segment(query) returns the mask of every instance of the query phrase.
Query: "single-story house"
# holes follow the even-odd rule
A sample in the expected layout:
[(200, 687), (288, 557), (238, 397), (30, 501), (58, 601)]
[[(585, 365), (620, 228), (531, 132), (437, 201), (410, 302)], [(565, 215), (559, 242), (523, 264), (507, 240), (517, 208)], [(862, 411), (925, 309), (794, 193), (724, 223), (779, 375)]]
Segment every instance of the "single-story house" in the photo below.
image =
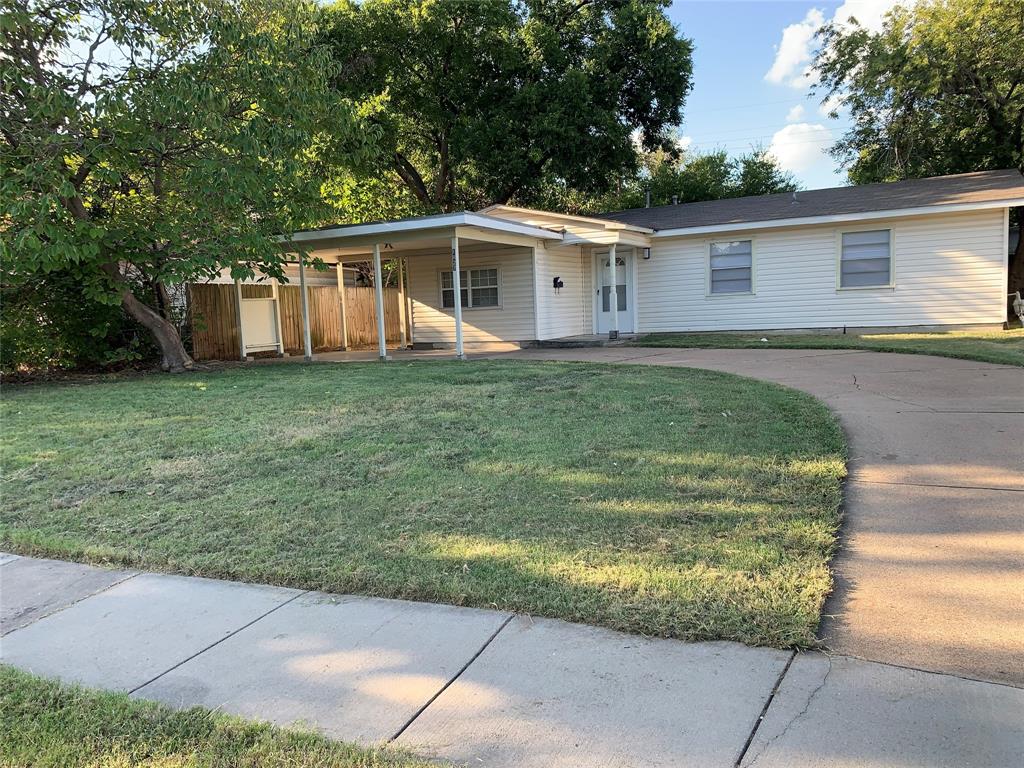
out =
[[(1016, 169), (655, 207), (580, 216), (496, 204), (485, 209), (373, 223), (332, 226), (294, 233), (293, 246), (342, 269), (345, 262), (399, 260), (403, 278), (402, 309), (413, 345), (451, 347), (461, 356), (468, 345), (491, 342), (533, 342), (578, 336), (657, 332), (997, 325), (1007, 320), (1007, 281), (1010, 208), (1024, 205), (1024, 177)], [(384, 314), (379, 292), (376, 313)], [(386, 354), (382, 331), (379, 353)]]

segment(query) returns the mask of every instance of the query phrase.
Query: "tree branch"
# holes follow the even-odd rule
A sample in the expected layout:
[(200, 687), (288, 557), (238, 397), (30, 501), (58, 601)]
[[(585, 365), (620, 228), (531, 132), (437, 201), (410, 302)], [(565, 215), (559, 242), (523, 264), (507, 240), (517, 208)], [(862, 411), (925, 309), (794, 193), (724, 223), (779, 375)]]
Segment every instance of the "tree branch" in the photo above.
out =
[(396, 171), (403, 181), (416, 196), (420, 201), (429, 205), (434, 202), (431, 198), (421, 174), (417, 170), (400, 152), (396, 152), (394, 156), (394, 166)]

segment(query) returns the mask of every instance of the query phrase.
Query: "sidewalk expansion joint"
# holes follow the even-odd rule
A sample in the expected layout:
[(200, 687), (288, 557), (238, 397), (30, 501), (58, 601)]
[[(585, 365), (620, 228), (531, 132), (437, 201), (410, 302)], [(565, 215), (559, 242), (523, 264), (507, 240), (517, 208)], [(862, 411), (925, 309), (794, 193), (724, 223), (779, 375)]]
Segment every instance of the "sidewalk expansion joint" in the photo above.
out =
[(394, 743), (413, 723), (424, 712), (467, 670), (511, 621), (515, 617), (515, 613), (510, 613), (497, 629), (487, 639), (483, 644), (463, 666), (400, 727), (393, 736), (388, 739), (386, 743)]
[(988, 685), (999, 686), (1016, 690), (1024, 690), (1024, 684), (974, 677), (967, 674), (920, 667), (881, 660), (849, 653), (841, 652), (835, 649), (826, 649), (825, 653), (831, 658), (840, 658), (892, 668), (901, 670), (957, 679), (967, 682)]
[(311, 591), (304, 591), (298, 593), (229, 633), (158, 674), (152, 678), (128, 691), (129, 696), (145, 687), (227, 640), (302, 596), (307, 595)]
[(969, 491), (973, 490), (1007, 492), (1014, 493), (1024, 493), (1024, 488), (1014, 488), (995, 486), (962, 485), (901, 481), (867, 480), (853, 477), (848, 477), (846, 483), (853, 483), (877, 485), (888, 485), (933, 488), (957, 489)]
[(759, 715), (738, 756), (734, 764), (734, 768), (739, 768), (747, 753), (773, 701), (781, 686), (783, 680), (790, 668), (798, 652), (792, 651), (768, 696)]
[[(814, 699), (825, 686), (833, 670), (833, 657), (828, 654), (823, 654), (828, 662), (828, 666), (820, 682), (810, 693), (800, 711), (790, 719), (780, 731), (769, 739), (747, 765), (747, 768), (752, 768), (770, 748), (774, 743), (786, 735), (792, 726), (809, 712)], [(735, 768), (739, 768), (741, 763), (737, 762)]]
[(114, 582), (86, 595), (82, 596), (67, 604), (63, 605), (48, 613), (40, 615), (33, 619), (27, 624), (15, 628), (6, 632), (0, 633), (0, 636), (5, 637), (18, 631), (33, 625), (37, 622), (41, 620), (57, 614), (83, 601), (101, 594), (142, 574), (141, 570), (128, 573), (122, 578)]

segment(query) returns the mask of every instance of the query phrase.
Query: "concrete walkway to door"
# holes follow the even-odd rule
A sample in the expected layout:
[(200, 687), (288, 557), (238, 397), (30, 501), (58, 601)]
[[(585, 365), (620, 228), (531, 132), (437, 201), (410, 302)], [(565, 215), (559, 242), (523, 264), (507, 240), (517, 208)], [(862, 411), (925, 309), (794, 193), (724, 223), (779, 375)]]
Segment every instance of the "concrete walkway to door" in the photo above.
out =
[(511, 357), (710, 368), (779, 383), (816, 395), (838, 414), (850, 443), (849, 478), (840, 551), (835, 562), (836, 586), (820, 636), (831, 650), (845, 655), (970, 678), (1024, 686), (1024, 369), (929, 356), (837, 350), (727, 350), (610, 347), (595, 349), (526, 350)]

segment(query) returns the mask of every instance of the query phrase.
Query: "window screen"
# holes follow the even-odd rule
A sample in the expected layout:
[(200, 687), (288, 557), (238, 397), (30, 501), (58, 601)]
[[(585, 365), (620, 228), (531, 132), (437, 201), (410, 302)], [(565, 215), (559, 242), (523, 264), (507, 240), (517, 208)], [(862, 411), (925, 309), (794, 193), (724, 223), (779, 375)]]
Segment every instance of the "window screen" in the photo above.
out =
[(887, 286), (891, 284), (891, 234), (889, 230), (851, 232), (842, 234), (842, 246), (840, 264), (840, 287)]
[(710, 294), (747, 293), (752, 292), (752, 240), (734, 241), (712, 243), (710, 251)]

